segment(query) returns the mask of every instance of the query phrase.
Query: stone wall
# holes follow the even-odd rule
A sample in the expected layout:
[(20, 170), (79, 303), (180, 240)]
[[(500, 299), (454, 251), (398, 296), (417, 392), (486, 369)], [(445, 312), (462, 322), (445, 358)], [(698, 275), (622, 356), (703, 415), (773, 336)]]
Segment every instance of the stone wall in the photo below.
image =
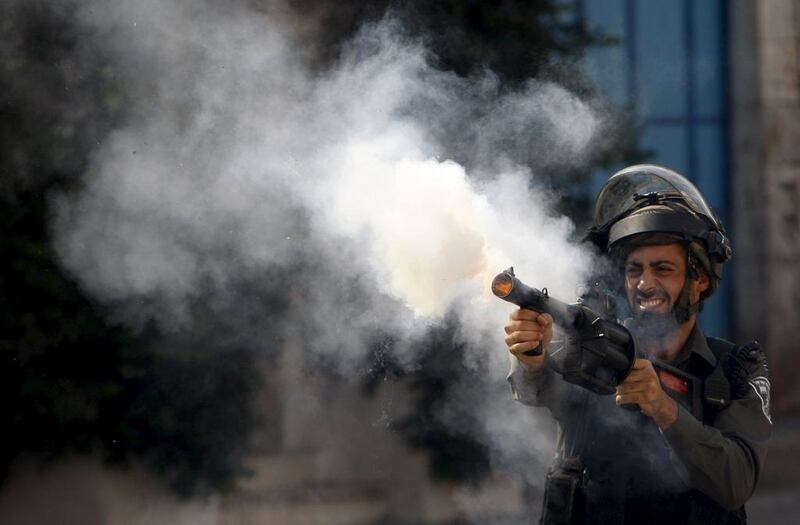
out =
[(43, 469), (31, 464), (19, 463), (0, 493), (0, 521), (5, 525), (28, 525), (32, 524), (53, 525), (92, 525), (96, 524), (135, 525), (166, 523), (177, 525), (213, 525), (217, 523), (217, 503), (215, 499), (186, 501), (178, 499), (158, 480), (143, 472), (135, 470), (120, 470), (103, 467), (100, 462), (87, 459), (74, 459)]
[[(412, 449), (391, 426), (410, 409), (414, 397), (402, 381), (383, 381), (371, 396), (364, 395), (362, 383), (304, 365), (303, 339), (290, 336), (280, 357), (263, 362), (266, 385), (259, 410), (269, 427), (255, 437), (247, 464), (253, 475), (241, 481), (233, 493), (203, 501), (177, 499), (158, 478), (138, 469), (124, 470), (110, 469), (91, 459), (74, 460), (40, 469), (32, 464), (19, 463), (0, 492), (0, 524), (75, 525), (79, 524), (122, 525), (161, 523), (180, 525), (245, 525), (249, 524), (308, 525), (444, 524), (457, 522), (527, 524), (531, 515), (537, 515), (541, 493), (526, 497), (527, 486), (517, 474), (496, 472), (479, 487), (434, 481), (430, 478), (426, 453)], [(544, 431), (556, 437), (553, 427)]]
[(735, 319), (737, 340), (758, 339), (764, 344), (769, 356), (773, 386), (773, 409), (784, 412), (800, 410), (800, 382), (795, 380), (800, 368), (800, 353), (797, 349), (800, 323), (800, 6), (794, 0), (732, 1), (730, 26), (732, 117), (732, 196), (735, 212), (734, 224)]

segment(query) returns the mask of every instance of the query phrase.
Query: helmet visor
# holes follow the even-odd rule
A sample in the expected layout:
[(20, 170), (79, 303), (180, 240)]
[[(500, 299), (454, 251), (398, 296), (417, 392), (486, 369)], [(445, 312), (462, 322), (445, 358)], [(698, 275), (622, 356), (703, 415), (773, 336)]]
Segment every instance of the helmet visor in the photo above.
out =
[(718, 220), (694, 185), (682, 176), (668, 169), (659, 166), (649, 165), (639, 165), (630, 167), (617, 173), (608, 180), (601, 190), (596, 202), (594, 224), (599, 227), (608, 224), (644, 204), (642, 196), (650, 194), (666, 197), (680, 198), (695, 212), (705, 216), (716, 225)]

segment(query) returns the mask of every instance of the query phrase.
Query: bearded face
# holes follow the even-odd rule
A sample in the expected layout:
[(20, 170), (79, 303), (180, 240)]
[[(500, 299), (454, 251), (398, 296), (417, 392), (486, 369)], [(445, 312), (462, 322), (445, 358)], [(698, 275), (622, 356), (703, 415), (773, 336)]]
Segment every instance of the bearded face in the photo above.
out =
[[(629, 253), (625, 262), (625, 288), (628, 300), (640, 337), (659, 338), (670, 333), (679, 327), (673, 309), (681, 294), (687, 275), (687, 260), (685, 247), (677, 243), (640, 246)], [(708, 279), (703, 273), (699, 278), (690, 280), (690, 300), (693, 304), (699, 300), (701, 292), (708, 287)]]
[(686, 275), (686, 255), (683, 247), (676, 243), (664, 245), (642, 246), (631, 251), (625, 260), (625, 286), (628, 300), (635, 317), (667, 315), (670, 311), (677, 300), (683, 287)]

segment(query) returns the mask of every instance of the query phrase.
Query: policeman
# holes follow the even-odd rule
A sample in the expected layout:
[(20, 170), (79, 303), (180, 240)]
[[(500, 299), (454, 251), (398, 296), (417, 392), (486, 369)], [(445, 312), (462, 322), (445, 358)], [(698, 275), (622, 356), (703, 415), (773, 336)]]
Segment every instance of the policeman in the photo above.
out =
[[(714, 293), (722, 276), (722, 266), (732, 255), (724, 227), (693, 184), (675, 172), (655, 165), (635, 165), (622, 170), (608, 180), (597, 197), (593, 226), (586, 237), (621, 266), (630, 317), (623, 322), (635, 337), (640, 355), (627, 378), (618, 386), (614, 396), (600, 396), (565, 381), (547, 365), (548, 354), (556, 352), (551, 316), (526, 309), (514, 310), (505, 328), (507, 345), (512, 357), (509, 379), (515, 399), (527, 405), (548, 407), (559, 424), (556, 460), (548, 475), (541, 523), (746, 523), (744, 504), (755, 490), (772, 428), (769, 410), (770, 385), (765, 355), (756, 342), (741, 346), (704, 336), (695, 318), (705, 299)], [(699, 411), (676, 401), (691, 386), (679, 377), (658, 372), (653, 361), (664, 363), (696, 379), (703, 389)]]

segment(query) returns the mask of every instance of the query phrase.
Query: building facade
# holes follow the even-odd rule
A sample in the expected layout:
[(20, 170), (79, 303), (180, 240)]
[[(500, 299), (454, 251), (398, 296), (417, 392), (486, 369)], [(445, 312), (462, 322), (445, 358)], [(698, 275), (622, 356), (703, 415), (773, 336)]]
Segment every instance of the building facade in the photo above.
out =
[[(675, 169), (693, 181), (722, 218), (734, 243), (734, 256), (719, 292), (708, 302), (700, 318), (707, 334), (742, 341), (756, 339), (766, 346), (772, 367), (775, 409), (786, 411), (800, 410), (800, 393), (793, 376), (800, 368), (793, 337), (800, 328), (800, 200), (800, 66), (799, 44), (800, 6), (791, 0), (718, 0), (659, 2), (644, 0), (575, 0), (575, 12), (591, 26), (617, 39), (619, 44), (591, 50), (586, 59), (587, 71), (609, 100), (630, 110), (640, 127), (640, 146), (651, 153), (651, 161)], [(608, 172), (595, 174), (595, 189), (609, 176)]]

